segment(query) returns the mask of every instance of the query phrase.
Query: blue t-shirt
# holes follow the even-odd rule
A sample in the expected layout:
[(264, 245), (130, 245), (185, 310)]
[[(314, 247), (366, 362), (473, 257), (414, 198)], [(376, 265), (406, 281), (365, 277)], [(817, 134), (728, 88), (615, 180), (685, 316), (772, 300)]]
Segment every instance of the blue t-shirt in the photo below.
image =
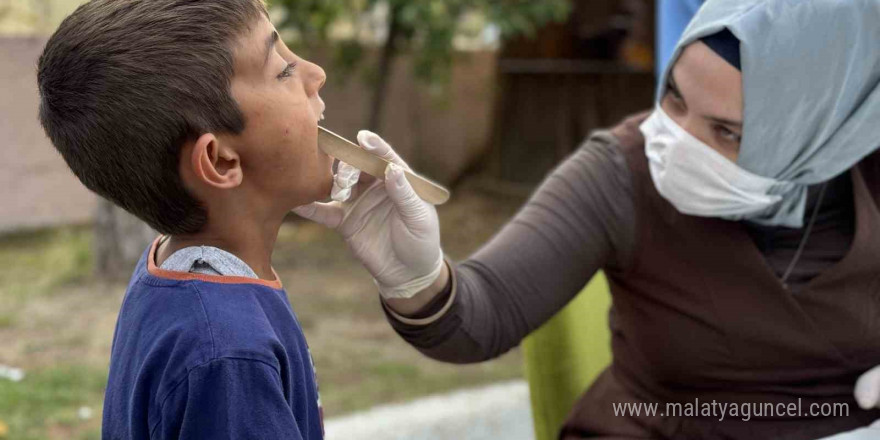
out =
[(280, 282), (271, 282), (249, 278), (174, 272), (157, 268), (154, 263), (155, 241), (137, 264), (122, 304), (113, 340), (103, 418), (103, 439), (323, 439), (322, 417), (313, 365), (303, 333)]

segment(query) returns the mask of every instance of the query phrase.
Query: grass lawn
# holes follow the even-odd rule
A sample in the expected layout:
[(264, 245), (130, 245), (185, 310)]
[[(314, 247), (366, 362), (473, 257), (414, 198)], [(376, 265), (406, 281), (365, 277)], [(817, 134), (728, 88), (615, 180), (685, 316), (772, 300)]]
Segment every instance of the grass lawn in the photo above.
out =
[[(126, 284), (100, 282), (92, 274), (91, 250), (92, 230), (86, 227), (71, 227), (0, 236), (0, 364), (25, 369), (25, 378), (18, 383), (0, 378), (0, 439), (100, 439), (101, 409), (112, 335)], [(273, 262), (285, 285), (292, 304), (302, 324), (315, 359), (326, 418), (333, 417), (381, 403), (401, 401), (427, 394), (523, 376), (523, 367), (518, 349), (492, 362), (463, 366), (449, 365), (427, 359), (400, 339), (387, 325), (369, 275), (348, 254), (343, 242), (334, 234), (317, 225), (305, 222), (290, 222), (282, 227)], [(444, 250), (454, 258), (463, 258), (488, 239), (522, 202), (521, 198), (492, 196), (466, 187), (458, 190), (455, 199), (440, 208)]]

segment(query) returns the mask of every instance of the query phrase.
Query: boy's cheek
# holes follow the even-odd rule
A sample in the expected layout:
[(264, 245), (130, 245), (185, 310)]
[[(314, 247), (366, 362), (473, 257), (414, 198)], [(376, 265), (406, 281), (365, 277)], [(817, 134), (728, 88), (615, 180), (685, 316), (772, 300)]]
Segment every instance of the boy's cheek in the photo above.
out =
[(286, 117), (283, 125), (284, 127), (282, 135), (286, 144), (293, 146), (301, 150), (307, 151), (317, 148), (317, 128), (311, 126), (316, 124), (309, 124), (308, 121), (299, 114), (293, 114)]

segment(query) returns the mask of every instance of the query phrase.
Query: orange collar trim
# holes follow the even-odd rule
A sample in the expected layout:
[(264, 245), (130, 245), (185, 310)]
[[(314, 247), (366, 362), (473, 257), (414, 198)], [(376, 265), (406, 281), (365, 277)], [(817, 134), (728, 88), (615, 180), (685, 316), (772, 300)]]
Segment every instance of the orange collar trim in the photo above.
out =
[(283, 288), (282, 284), (278, 275), (272, 267), (272, 271), (275, 279), (271, 281), (246, 277), (213, 275), (194, 273), (189, 273), (165, 270), (156, 266), (155, 261), (155, 256), (159, 243), (163, 236), (159, 235), (152, 243), (148, 256), (147, 268), (149, 273), (154, 276), (161, 278), (181, 281), (196, 280), (213, 283), (228, 284), (255, 284), (279, 290)]

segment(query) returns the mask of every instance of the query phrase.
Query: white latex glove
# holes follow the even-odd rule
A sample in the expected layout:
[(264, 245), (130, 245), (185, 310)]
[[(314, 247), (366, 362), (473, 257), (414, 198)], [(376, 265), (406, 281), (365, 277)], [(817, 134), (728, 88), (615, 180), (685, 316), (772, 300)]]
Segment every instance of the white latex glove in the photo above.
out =
[(346, 163), (340, 161), (335, 175), (331, 192), (331, 198), (336, 201), (341, 202), (345, 202), (351, 197), (352, 191), (356, 184), (358, 183), (361, 171)]
[[(854, 396), (857, 402), (862, 409), (880, 408), (880, 365), (862, 374), (857, 381), (854, 392)], [(821, 439), (822, 440), (864, 440), (880, 438), (880, 420), (877, 420), (869, 426), (843, 433)]]
[(854, 394), (856, 400), (862, 409), (880, 408), (880, 366), (876, 366), (861, 375), (856, 383)]
[[(868, 409), (880, 407), (880, 365), (862, 374), (857, 381), (855, 386), (854, 395), (857, 402), (862, 409)], [(880, 438), (880, 419), (868, 426), (823, 438), (818, 440), (872, 440)]]
[[(345, 202), (314, 203), (293, 209), (296, 214), (324, 225), (340, 233), (353, 253), (372, 275), (381, 295), (386, 298), (409, 298), (431, 285), (443, 271), (443, 254), (440, 245), (439, 222), (435, 208), (418, 197), (405, 177), (402, 168), (409, 168), (385, 141), (371, 131), (361, 131), (356, 138), (361, 147), (392, 162), (385, 172), (384, 182), (363, 173), (351, 199)], [(337, 176), (354, 174), (349, 164), (340, 163), (337, 172)]]

